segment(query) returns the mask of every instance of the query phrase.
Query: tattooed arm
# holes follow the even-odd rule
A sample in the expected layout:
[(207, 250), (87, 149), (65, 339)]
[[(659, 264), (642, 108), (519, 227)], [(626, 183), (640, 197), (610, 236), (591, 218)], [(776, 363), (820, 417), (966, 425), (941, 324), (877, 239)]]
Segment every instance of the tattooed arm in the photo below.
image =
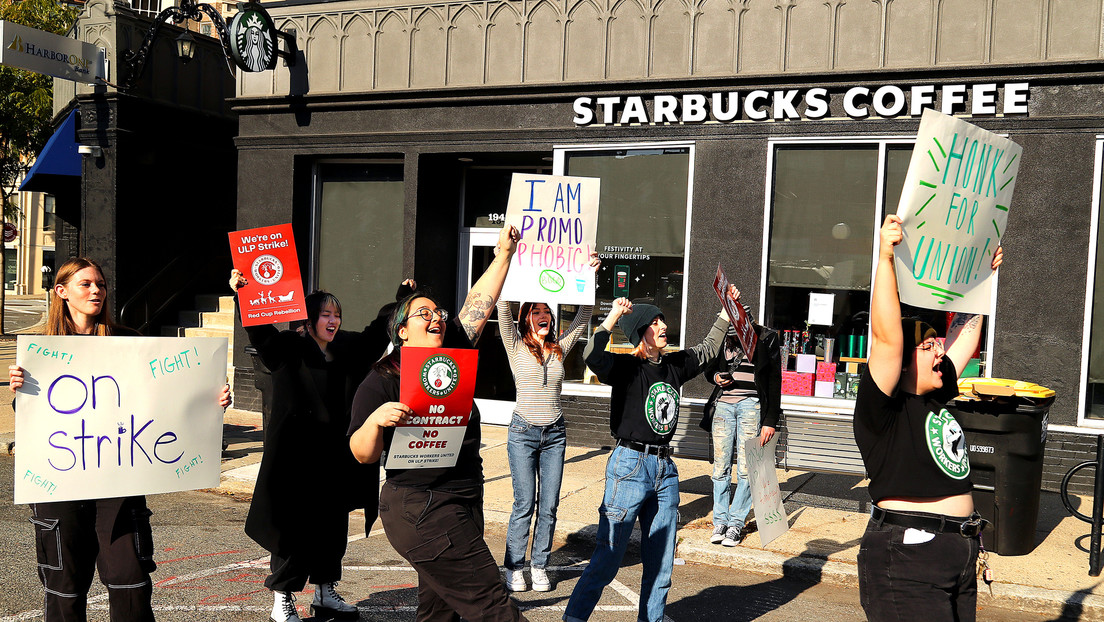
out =
[[(946, 355), (954, 364), (957, 372), (961, 373), (977, 349), (980, 342), (983, 324), (981, 315), (956, 313), (948, 327)], [(995, 270), (1003, 263), (1003, 248), (998, 246), (991, 262), (991, 269)]]
[(477, 342), (502, 289), (516, 245), (520, 235), (513, 226), (507, 225), (501, 230), (496, 248), (496, 256), (488, 268), (471, 289), (459, 313), (458, 318), (472, 344)]

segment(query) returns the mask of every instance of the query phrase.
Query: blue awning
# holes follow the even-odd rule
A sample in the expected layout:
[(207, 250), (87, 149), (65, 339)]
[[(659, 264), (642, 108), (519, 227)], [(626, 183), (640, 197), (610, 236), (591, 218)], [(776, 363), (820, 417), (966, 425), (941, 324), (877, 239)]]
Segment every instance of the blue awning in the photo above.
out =
[(81, 173), (81, 160), (77, 150), (76, 129), (76, 117), (78, 113), (74, 109), (55, 133), (51, 136), (28, 173), (19, 191), (54, 192), (59, 182), (71, 183), (79, 180)]

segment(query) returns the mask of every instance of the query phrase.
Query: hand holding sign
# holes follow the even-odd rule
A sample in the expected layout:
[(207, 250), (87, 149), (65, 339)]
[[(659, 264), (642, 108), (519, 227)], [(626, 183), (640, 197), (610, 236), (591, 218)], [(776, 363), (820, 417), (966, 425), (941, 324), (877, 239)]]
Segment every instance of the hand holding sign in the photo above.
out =
[[(901, 234), (896, 240), (895, 263), (901, 302), (925, 308), (972, 313), (988, 313), (992, 286), (992, 267), (1000, 264), (996, 254), (1006, 226), (1022, 150), (1016, 143), (958, 119), (927, 109), (923, 115), (897, 212)], [(881, 252), (885, 253), (887, 241), (883, 233)]]

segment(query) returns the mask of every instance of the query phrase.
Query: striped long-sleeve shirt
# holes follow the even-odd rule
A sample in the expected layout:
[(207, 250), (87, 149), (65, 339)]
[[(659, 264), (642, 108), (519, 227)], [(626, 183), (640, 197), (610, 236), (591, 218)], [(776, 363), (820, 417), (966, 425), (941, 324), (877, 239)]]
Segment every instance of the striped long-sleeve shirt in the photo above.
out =
[[(565, 372), (562, 359), (552, 354), (546, 354), (544, 362), (538, 360), (523, 341), (513, 317), (509, 302), (499, 300), (497, 306), (500, 332), (515, 381), (517, 392), (515, 412), (529, 423), (535, 425), (548, 425), (559, 419), (562, 415), (560, 396)], [(571, 325), (557, 340), (565, 357), (588, 325), (592, 314), (593, 306), (582, 306)]]

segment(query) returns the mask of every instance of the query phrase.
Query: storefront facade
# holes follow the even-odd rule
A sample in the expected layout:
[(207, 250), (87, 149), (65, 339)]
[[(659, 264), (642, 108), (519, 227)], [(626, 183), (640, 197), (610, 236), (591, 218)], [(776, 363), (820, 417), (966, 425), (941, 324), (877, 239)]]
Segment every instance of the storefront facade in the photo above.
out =
[[(1028, 380), (1053, 388), (1059, 395), (1050, 413), (1045, 481), (1052, 489), (1067, 466), (1087, 455), (1104, 423), (1104, 393), (1093, 390), (1104, 380), (1104, 309), (1095, 315), (1097, 223), (1104, 123), (1101, 2), (824, 2), (731, 0), (568, 2), (462, 2), (385, 6), (378, 2), (276, 3), (267, 5), (282, 30), (295, 30), (305, 63), (239, 78), (234, 110), (238, 115), (238, 229), (292, 221), (308, 286), (326, 288), (342, 298), (347, 327), (366, 324), (402, 278), (413, 276), (454, 310), (490, 258), (512, 171), (597, 176), (603, 180), (597, 248), (603, 260), (594, 326), (617, 295), (651, 302), (663, 308), (678, 346), (694, 345), (705, 334), (719, 305), (710, 284), (720, 264), (763, 324), (781, 330), (804, 330), (811, 293), (830, 304), (831, 325), (812, 326), (810, 339), (831, 337), (843, 373), (866, 356), (869, 295), (878, 225), (896, 207), (923, 106), (954, 113), (1023, 145), (1024, 158), (1004, 241), (1006, 251), (977, 373)], [(845, 380), (839, 395), (786, 395), (779, 462), (797, 468), (861, 473), (850, 435), (851, 411)], [(571, 443), (608, 446), (608, 389), (596, 383), (581, 361), (581, 346), (568, 357), (565, 398)], [(479, 397), (486, 420), (508, 422), (514, 386), (497, 338), (490, 330), (481, 343)], [(709, 441), (696, 424), (710, 387), (700, 379), (685, 387), (676, 444), (683, 455), (707, 457)], [(237, 373), (249, 375), (249, 357), (236, 353)], [(558, 315), (565, 324), (578, 310), (564, 305)]]

